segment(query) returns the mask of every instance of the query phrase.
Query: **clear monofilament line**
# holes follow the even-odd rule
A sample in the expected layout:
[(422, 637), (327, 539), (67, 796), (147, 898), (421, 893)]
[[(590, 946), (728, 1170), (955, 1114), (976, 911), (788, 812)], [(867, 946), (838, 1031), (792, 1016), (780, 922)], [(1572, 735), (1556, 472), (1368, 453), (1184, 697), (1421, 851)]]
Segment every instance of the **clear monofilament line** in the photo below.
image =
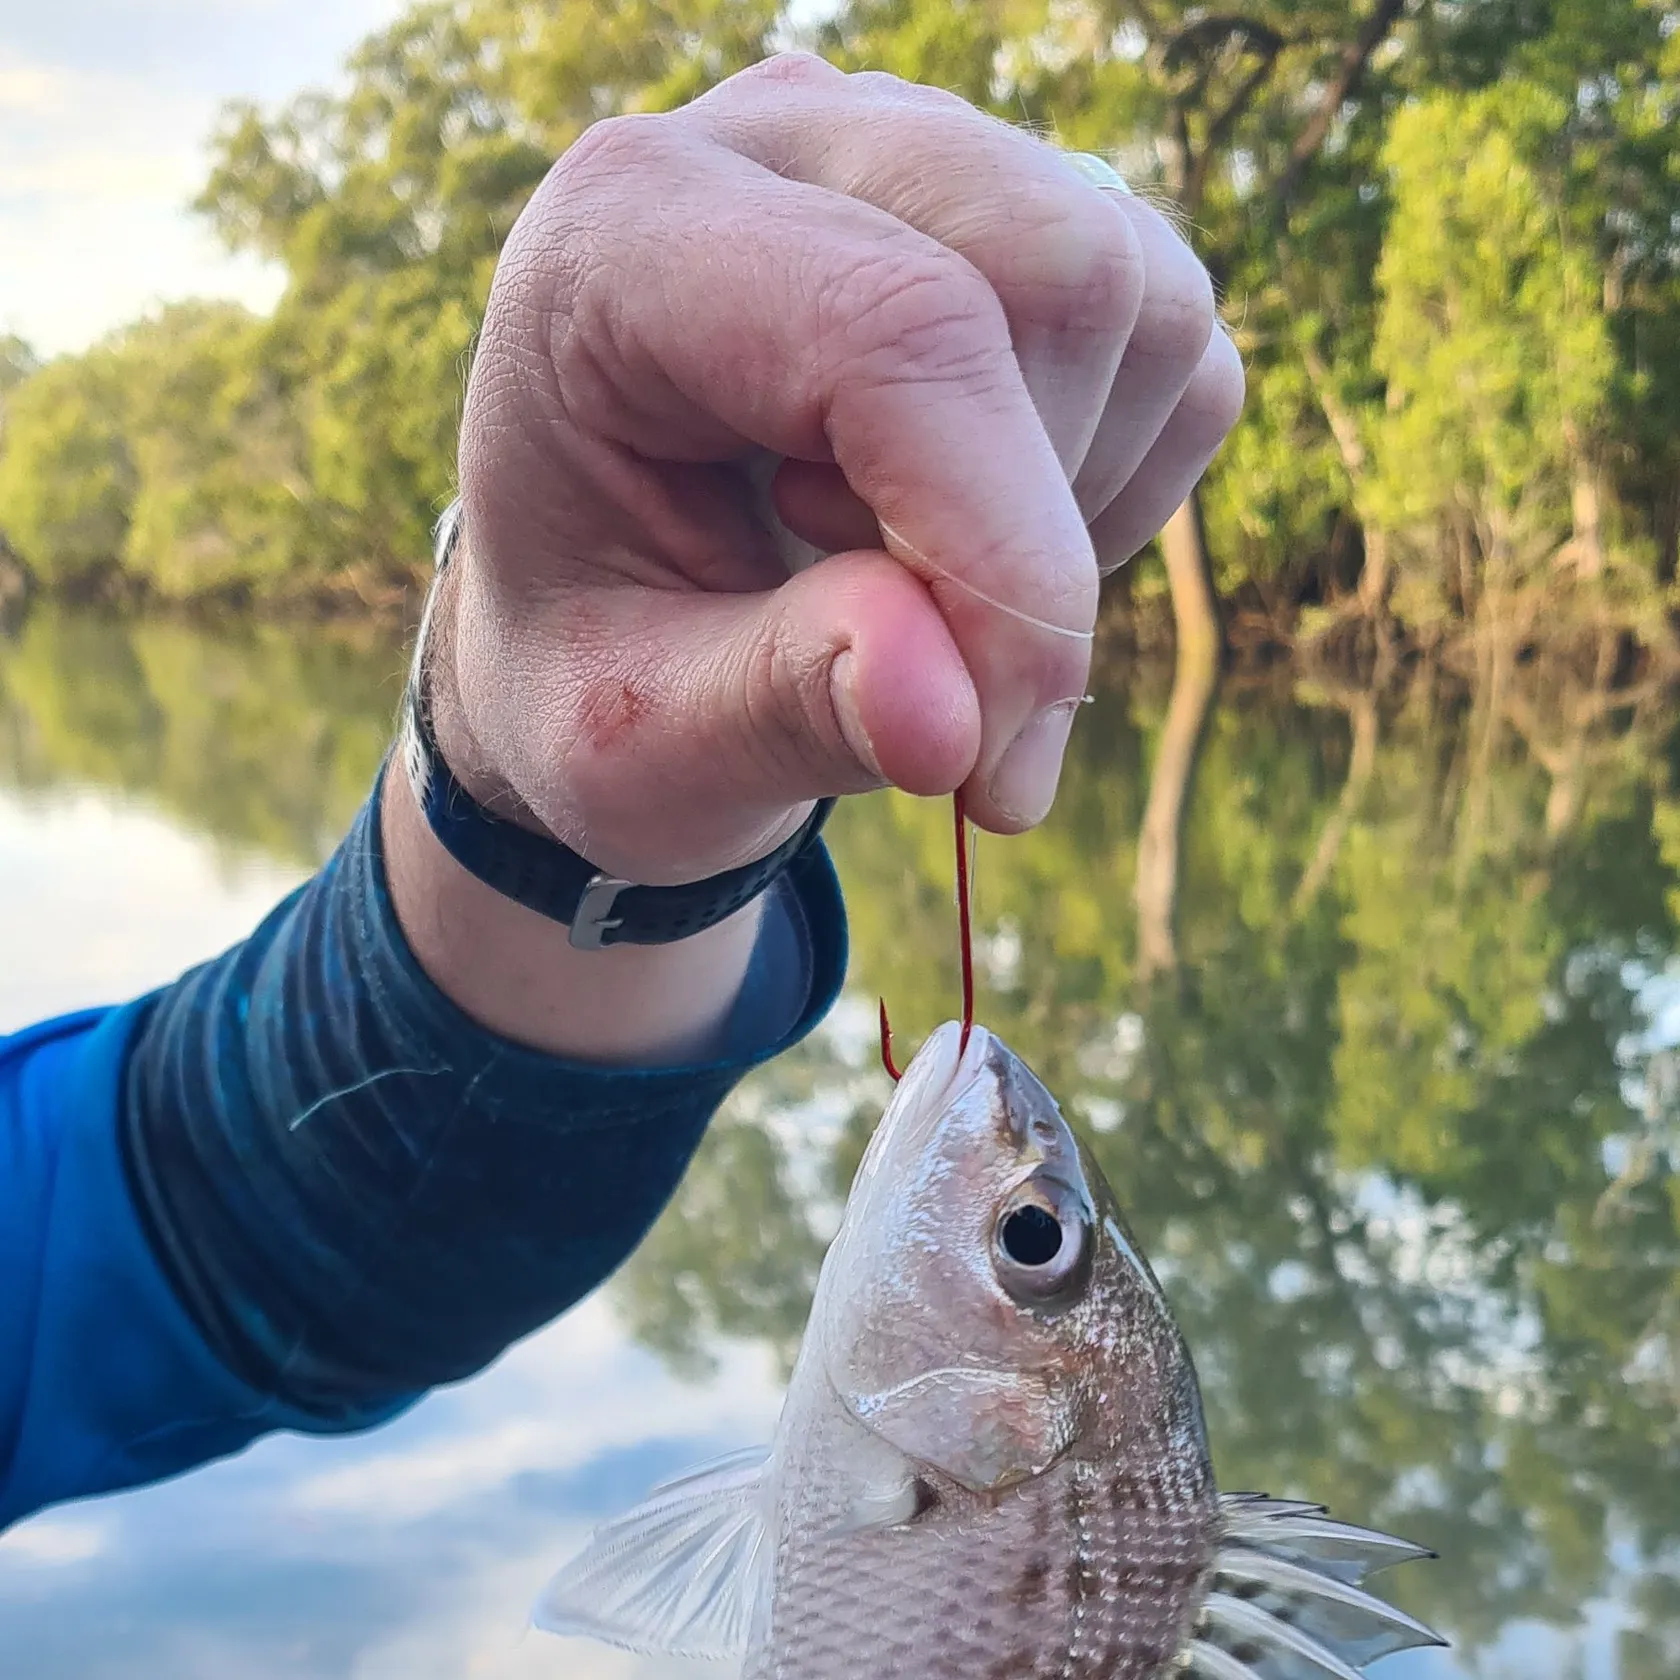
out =
[(991, 608), (1029, 626), (1059, 637), (1090, 643), (1094, 641), (1094, 630), (1081, 630), (1055, 624), (987, 594), (969, 581), (952, 573), (928, 557), (884, 522), (879, 522), (883, 539), (890, 554), (914, 573), (930, 573)]

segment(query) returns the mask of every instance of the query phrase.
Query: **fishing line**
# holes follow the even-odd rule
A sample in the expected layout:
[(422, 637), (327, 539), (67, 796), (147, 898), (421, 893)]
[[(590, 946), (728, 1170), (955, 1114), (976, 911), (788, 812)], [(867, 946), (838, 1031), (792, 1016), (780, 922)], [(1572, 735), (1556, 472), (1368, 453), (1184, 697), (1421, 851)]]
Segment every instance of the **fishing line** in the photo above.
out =
[(1094, 630), (1081, 631), (1052, 623), (987, 594), (969, 581), (952, 573), (923, 554), (886, 523), (878, 520), (883, 539), (889, 551), (904, 564), (915, 563), (910, 569), (923, 568), (984, 604), (1026, 625), (1060, 637), (1090, 643), (1094, 641)]

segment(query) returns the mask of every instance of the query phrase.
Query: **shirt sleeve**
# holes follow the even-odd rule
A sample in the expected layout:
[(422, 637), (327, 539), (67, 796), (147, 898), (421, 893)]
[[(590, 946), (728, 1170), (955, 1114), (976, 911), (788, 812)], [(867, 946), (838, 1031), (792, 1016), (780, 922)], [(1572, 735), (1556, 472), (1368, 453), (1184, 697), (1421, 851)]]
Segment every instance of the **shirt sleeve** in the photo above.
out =
[(403, 940), (385, 882), (375, 793), (331, 862), (241, 945), (146, 1000), (49, 1024), (0, 1043), (0, 1528), (51, 1502), (159, 1479), (229, 1452), (276, 1428), (321, 1432), (361, 1429), (396, 1414), (430, 1387), (467, 1376), (596, 1287), (627, 1257), (672, 1193), (718, 1103), (748, 1070), (798, 1042), (830, 1008), (845, 972), (846, 930), (838, 883), (821, 846), (806, 852), (771, 890), (758, 946), (737, 1004), (708, 1055), (680, 1068), (612, 1069), (554, 1058), (487, 1034), (432, 985)]

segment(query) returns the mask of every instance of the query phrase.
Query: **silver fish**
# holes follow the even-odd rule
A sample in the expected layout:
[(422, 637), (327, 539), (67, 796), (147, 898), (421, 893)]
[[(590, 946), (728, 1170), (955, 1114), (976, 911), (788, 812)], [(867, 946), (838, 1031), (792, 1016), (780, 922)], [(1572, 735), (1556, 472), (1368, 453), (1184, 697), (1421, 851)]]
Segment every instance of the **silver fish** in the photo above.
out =
[(1043, 1085), (997, 1037), (975, 1027), (964, 1052), (954, 1022), (930, 1037), (906, 1071), (861, 1164), (841, 1227), (823, 1265), (807, 1329), (771, 1448), (735, 1455), (662, 1487), (633, 1512), (607, 1523), (546, 1589), (533, 1615), (537, 1626), (640, 1650), (744, 1661), (745, 1680), (851, 1680), (858, 1675), (960, 1680), (1359, 1680), (1362, 1666), (1395, 1650), (1442, 1642), (1428, 1628), (1361, 1589), (1368, 1573), (1427, 1552), (1402, 1540), (1330, 1520), (1319, 1506), (1215, 1490), (1194, 1367), (1155, 1276), (1129, 1234), (1107, 1184)]

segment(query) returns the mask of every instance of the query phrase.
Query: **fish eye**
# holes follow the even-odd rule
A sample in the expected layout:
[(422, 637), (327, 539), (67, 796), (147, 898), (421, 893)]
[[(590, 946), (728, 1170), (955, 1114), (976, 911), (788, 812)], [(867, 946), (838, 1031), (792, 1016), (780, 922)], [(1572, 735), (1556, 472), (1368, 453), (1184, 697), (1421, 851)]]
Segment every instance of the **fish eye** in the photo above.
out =
[(1091, 1272), (1092, 1224), (1085, 1197), (1071, 1185), (1049, 1177), (1036, 1177), (1017, 1188), (1000, 1208), (994, 1229), (992, 1262), (1001, 1286), (1019, 1304), (1043, 1311), (1066, 1308), (1082, 1294)]
[(1032, 1203), (1010, 1212), (1000, 1226), (999, 1240), (1004, 1253), (1017, 1264), (1029, 1267), (1043, 1266), (1052, 1261), (1060, 1251), (1063, 1239), (1061, 1227), (1055, 1217), (1046, 1210)]

